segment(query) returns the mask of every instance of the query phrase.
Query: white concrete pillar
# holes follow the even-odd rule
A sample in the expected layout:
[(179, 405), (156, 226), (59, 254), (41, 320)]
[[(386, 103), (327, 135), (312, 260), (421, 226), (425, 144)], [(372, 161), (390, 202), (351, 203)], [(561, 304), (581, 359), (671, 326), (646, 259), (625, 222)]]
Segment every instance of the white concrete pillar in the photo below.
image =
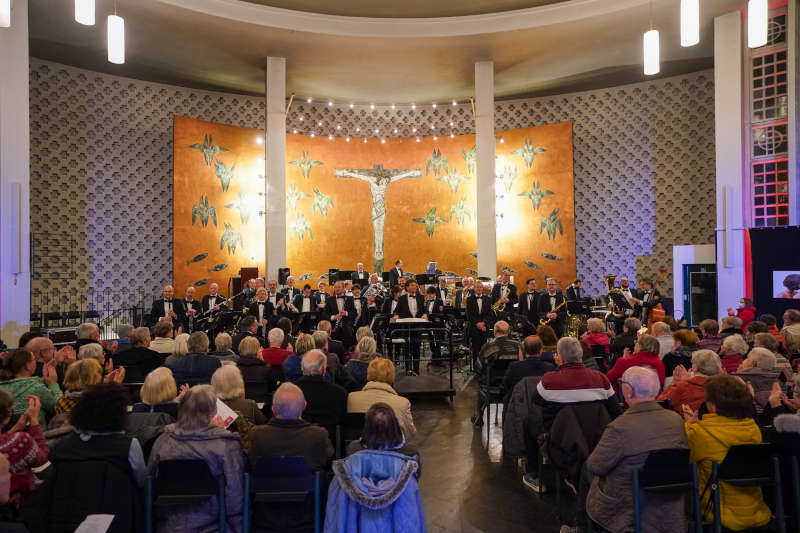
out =
[(714, 40), (716, 179), (716, 221), (718, 296), (718, 314), (723, 317), (728, 307), (736, 308), (740, 297), (745, 296), (744, 263), (744, 237), (743, 188), (744, 180), (743, 107), (742, 16), (738, 10), (715, 18)]
[(266, 105), (265, 144), (266, 148), (265, 163), (265, 204), (266, 272), (269, 279), (278, 279), (278, 268), (285, 267), (287, 262), (286, 243), (286, 119), (285, 111), (286, 89), (286, 59), (278, 57), (268, 57), (266, 73)]
[(479, 276), (495, 277), (497, 265), (495, 195), (495, 144), (494, 121), (494, 66), (492, 61), (475, 62), (476, 148), (476, 205), (478, 266)]
[(28, 330), (30, 317), (30, 265), (29, 188), (30, 183), (29, 164), (30, 155), (29, 136), (29, 66), (28, 43), (28, 0), (12, 0), (11, 28), (0, 28), (0, 119), (0, 338), (10, 347), (16, 347), (21, 334)]

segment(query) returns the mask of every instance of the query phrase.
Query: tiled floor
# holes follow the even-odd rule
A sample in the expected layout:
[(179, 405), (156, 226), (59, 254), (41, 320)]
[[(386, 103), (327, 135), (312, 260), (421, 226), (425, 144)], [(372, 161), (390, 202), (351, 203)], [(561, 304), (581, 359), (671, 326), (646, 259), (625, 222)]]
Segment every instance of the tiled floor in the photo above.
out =
[(559, 532), (559, 521), (556, 515), (554, 499), (550, 496), (536, 496), (523, 487), (514, 465), (502, 460), (502, 430), (492, 424), (489, 444), (486, 443), (486, 429), (478, 430), (469, 421), (475, 406), (477, 387), (473, 381), (462, 392), (461, 387), (452, 404), (445, 401), (414, 402), (412, 410), (418, 434), (414, 442), (419, 446), (423, 469), (420, 486), (429, 531), (433, 533), (456, 532)]

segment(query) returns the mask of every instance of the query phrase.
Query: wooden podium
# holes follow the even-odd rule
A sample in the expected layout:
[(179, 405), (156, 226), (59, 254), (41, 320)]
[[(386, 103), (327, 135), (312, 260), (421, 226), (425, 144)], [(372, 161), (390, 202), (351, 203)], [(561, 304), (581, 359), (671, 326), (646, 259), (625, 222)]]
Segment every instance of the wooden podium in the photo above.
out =
[(241, 267), (238, 276), (234, 276), (232, 279), (232, 290), (231, 294), (239, 294), (246, 286), (248, 280), (258, 278), (258, 267)]

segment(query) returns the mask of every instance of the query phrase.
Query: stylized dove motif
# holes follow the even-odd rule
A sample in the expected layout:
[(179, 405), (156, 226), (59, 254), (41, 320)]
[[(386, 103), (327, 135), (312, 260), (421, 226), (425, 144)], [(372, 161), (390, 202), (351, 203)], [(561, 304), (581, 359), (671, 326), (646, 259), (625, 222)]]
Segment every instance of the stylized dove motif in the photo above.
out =
[(289, 186), (286, 197), (289, 206), (292, 211), (296, 211), (298, 201), (304, 198), (310, 198), (311, 196), (305, 192), (299, 191), (296, 184), (293, 184)]
[(247, 224), (251, 213), (251, 208), (246, 199), (246, 195), (239, 191), (237, 201), (225, 205), (226, 208), (233, 209), (237, 209), (239, 212), (242, 225), (243, 224)]
[(426, 231), (428, 237), (432, 237), (434, 232), (436, 223), (447, 223), (447, 220), (436, 216), (436, 207), (431, 207), (424, 217), (420, 217), (414, 218), (412, 220), (419, 223), (424, 223)]
[(554, 209), (548, 216), (541, 219), (540, 228), (540, 235), (543, 231), (547, 231), (548, 239), (554, 240), (556, 236), (556, 230), (563, 236), (563, 227), (560, 219), (558, 215), (559, 209)]
[(218, 227), (216, 209), (212, 206), (211, 206), (207, 196), (201, 196), (198, 205), (192, 205), (192, 225), (194, 225), (198, 216), (200, 219), (202, 227), (207, 227), (210, 218), (213, 222), (215, 227)]
[(323, 165), (322, 161), (311, 160), (308, 152), (303, 151), (301, 154), (301, 160), (296, 160), (290, 161), (289, 164), (298, 166), (300, 169), (304, 179), (308, 179), (310, 175), (312, 168), (316, 166)]
[(546, 196), (555, 194), (549, 190), (542, 190), (539, 182), (535, 180), (532, 184), (530, 191), (525, 191), (519, 194), (519, 196), (524, 196), (528, 197), (531, 201), (533, 210), (538, 210), (540, 206), (542, 199)]
[(526, 164), (527, 168), (531, 168), (535, 156), (540, 153), (546, 152), (546, 149), (539, 147), (534, 148), (532, 140), (528, 138), (524, 140), (523, 148), (510, 152), (515, 155), (520, 155), (524, 160)]
[(227, 192), (231, 181), (234, 177), (235, 171), (235, 164), (228, 168), (225, 163), (220, 160), (217, 160), (214, 165), (216, 175), (220, 180), (223, 192)]
[(214, 157), (219, 152), (226, 152), (229, 150), (221, 146), (214, 146), (211, 134), (204, 135), (204, 140), (203, 144), (196, 143), (189, 146), (189, 148), (196, 149), (202, 151), (204, 156), (205, 162), (210, 167)]
[(454, 217), (460, 226), (464, 224), (464, 219), (466, 218), (471, 220), (472, 212), (466, 205), (466, 198), (462, 197), (457, 204), (451, 207), (450, 214), (451, 222)]
[(456, 193), (458, 189), (461, 182), (469, 179), (468, 176), (464, 176), (460, 174), (456, 168), (448, 168), (446, 174), (437, 178), (437, 181), (441, 181), (446, 182), (449, 186), (452, 193)]
[(462, 150), (462, 156), (464, 159), (467, 166), (467, 171), (470, 176), (474, 176), (476, 169), (476, 159), (477, 153), (476, 146), (475, 145), (468, 151)]
[(290, 227), (291, 233), (296, 235), (299, 240), (303, 240), (307, 231), (309, 239), (313, 239), (312, 229), (310, 221), (306, 219), (303, 213), (298, 213), (296, 219), (291, 223)]
[(443, 156), (439, 148), (435, 148), (432, 153), (432, 156), (427, 159), (426, 164), (426, 175), (429, 174), (431, 169), (433, 169), (434, 175), (438, 176), (442, 170), (447, 171), (448, 165), (447, 158)]
[(314, 199), (312, 207), (312, 211), (315, 215), (319, 209), (320, 215), (327, 216), (328, 209), (333, 207), (333, 203), (330, 196), (324, 194), (315, 187), (313, 190), (314, 195)]
[(225, 230), (221, 237), (220, 244), (220, 248), (221, 250), (227, 246), (227, 251), (230, 255), (236, 252), (237, 245), (243, 247), (242, 233), (234, 230), (230, 223), (224, 222)]

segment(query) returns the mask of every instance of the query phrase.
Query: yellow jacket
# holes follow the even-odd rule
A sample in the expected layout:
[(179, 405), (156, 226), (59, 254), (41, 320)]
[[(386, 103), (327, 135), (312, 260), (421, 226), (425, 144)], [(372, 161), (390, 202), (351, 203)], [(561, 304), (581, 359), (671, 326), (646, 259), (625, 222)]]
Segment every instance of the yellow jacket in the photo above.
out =
[[(711, 463), (723, 461), (730, 447), (736, 445), (762, 443), (761, 433), (753, 419), (736, 419), (709, 413), (696, 423), (686, 423), (685, 427), (691, 454), (691, 461), (698, 464), (699, 484), (702, 497), (702, 508), (709, 510), (704, 515), (708, 521), (714, 517), (708, 504), (711, 492), (708, 482), (711, 472)], [(764, 502), (761, 489), (757, 487), (735, 487), (722, 482), (720, 488), (721, 521), (725, 528), (735, 531), (762, 526), (771, 520), (771, 511)]]

